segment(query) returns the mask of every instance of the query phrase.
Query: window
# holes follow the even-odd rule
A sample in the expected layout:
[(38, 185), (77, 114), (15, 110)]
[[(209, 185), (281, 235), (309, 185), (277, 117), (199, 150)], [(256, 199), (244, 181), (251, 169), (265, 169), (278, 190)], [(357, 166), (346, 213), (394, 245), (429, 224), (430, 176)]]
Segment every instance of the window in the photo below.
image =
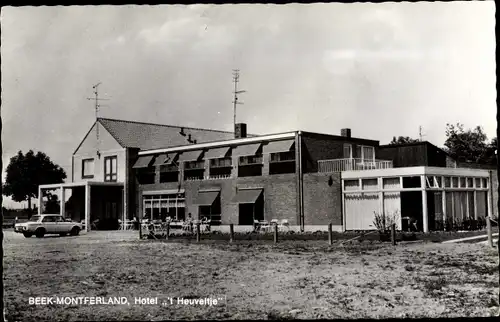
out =
[(160, 167), (160, 183), (169, 182), (177, 182), (179, 179), (179, 174), (178, 167), (175, 165), (163, 165), (161, 166)]
[(421, 178), (418, 176), (413, 176), (411, 177), (403, 177), (403, 188), (420, 188), (421, 186)]
[(357, 148), (357, 156), (355, 157), (365, 160), (374, 160), (375, 158), (375, 154), (374, 147), (370, 146), (366, 146), (358, 145)]
[(55, 222), (56, 220), (56, 216), (47, 216), (43, 218), (42, 222)]
[(199, 161), (188, 161), (184, 162), (184, 180), (202, 180), (204, 179), (205, 171), (205, 162), (206, 161), (203, 160)]
[(156, 173), (155, 167), (149, 167), (147, 168), (142, 168), (136, 169), (137, 181), (138, 179), (139, 184), (153, 184), (155, 183), (155, 179)]
[(91, 178), (95, 177), (94, 176), (94, 159), (92, 158), (88, 159), (83, 159), (82, 162), (82, 179)]
[(143, 196), (143, 213), (145, 219), (156, 220), (160, 220), (165, 221), (167, 217), (176, 220), (185, 220), (185, 197), (184, 193), (168, 193), (170, 194), (152, 195), (147, 195)]
[(376, 190), (378, 187), (378, 180), (376, 179), (362, 179), (362, 190)]
[(210, 162), (209, 177), (212, 178), (228, 178), (231, 176), (232, 166), (232, 159), (230, 156), (229, 158), (225, 158), (211, 159)]
[(105, 157), (104, 160), (104, 172), (105, 176), (104, 177), (104, 181), (109, 182), (116, 182), (117, 180), (117, 156), (111, 156), (109, 157)]
[(262, 172), (263, 160), (262, 155), (256, 155), (252, 156), (242, 156), (239, 158), (238, 177), (261, 176)]
[(374, 160), (375, 158), (374, 148), (373, 147), (369, 147), (365, 146), (363, 148), (363, 159), (368, 160)]
[(344, 190), (346, 191), (350, 191), (359, 190), (359, 180), (344, 180)]
[(346, 158), (350, 158), (348, 159), (352, 158), (352, 145), (350, 144), (344, 144), (344, 150), (343, 155), (344, 153), (343, 157)]

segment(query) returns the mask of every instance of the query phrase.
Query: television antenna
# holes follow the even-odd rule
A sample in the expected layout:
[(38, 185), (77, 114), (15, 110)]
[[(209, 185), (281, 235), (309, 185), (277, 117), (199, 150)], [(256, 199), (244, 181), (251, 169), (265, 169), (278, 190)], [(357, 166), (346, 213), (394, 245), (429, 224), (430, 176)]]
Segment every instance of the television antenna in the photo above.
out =
[(247, 91), (245, 90), (238, 90), (239, 74), (239, 69), (234, 69), (233, 72), (234, 91), (233, 110), (233, 130), (235, 129), (236, 123), (236, 108), (237, 104), (244, 104), (243, 102), (239, 102), (238, 99), (238, 94), (244, 93)]
[(422, 131), (423, 127), (421, 126), (419, 126), (419, 141), (422, 142), (422, 140), (425, 135), (425, 134), (422, 133)]
[(95, 97), (93, 98), (87, 98), (87, 100), (94, 100), (95, 102), (95, 108), (96, 124), (96, 128), (97, 148), (97, 153), (98, 157), (100, 157), (99, 146), (99, 126), (97, 123), (99, 116), (99, 107), (103, 106), (107, 106), (99, 103), (101, 101), (110, 100), (103, 98), (99, 98), (98, 92), (98, 88), (102, 83), (100, 82), (94, 85), (93, 86), (93, 92)]

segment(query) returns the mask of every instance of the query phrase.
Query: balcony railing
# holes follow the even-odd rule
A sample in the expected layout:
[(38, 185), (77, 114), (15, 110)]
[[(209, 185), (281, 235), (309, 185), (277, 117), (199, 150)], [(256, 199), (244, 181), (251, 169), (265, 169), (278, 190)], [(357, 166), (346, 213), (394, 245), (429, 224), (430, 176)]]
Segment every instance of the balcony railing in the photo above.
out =
[(318, 161), (318, 172), (323, 173), (335, 172), (365, 170), (380, 169), (384, 169), (393, 168), (393, 162), (389, 160), (358, 159), (356, 158), (349, 158), (345, 159), (322, 160)]

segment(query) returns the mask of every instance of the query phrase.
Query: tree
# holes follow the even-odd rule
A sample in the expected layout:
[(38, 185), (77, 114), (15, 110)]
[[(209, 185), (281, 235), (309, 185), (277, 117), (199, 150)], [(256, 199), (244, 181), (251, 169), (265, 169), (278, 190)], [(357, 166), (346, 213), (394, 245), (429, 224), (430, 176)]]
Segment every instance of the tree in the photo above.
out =
[(406, 144), (410, 143), (414, 143), (419, 142), (419, 140), (408, 137), (409, 136), (403, 137), (405, 136), (400, 136), (397, 138), (394, 136), (392, 140), (389, 144), (390, 145)]
[[(24, 156), (21, 150), (15, 156), (10, 159), (10, 162), (6, 169), (6, 179), (3, 188), (3, 194), (7, 196), (11, 196), (14, 201), (19, 202), (27, 200), (29, 209), (31, 210), (31, 198), (38, 198), (38, 186), (44, 184), (53, 184), (62, 183), (66, 177), (65, 171), (59, 166), (53, 163), (47, 155), (42, 152), (37, 152), (36, 156), (31, 149)], [(43, 195), (51, 195), (48, 192)]]
[(464, 130), (464, 124), (458, 123), (456, 124), (447, 124), (446, 133), (447, 138), (445, 142), (445, 149), (450, 155), (450, 156), (459, 161), (468, 162), (494, 164), (496, 163), (495, 151), (496, 151), (497, 138), (493, 138), (489, 143), (487, 136), (483, 131), (482, 127), (477, 126), (473, 129)]

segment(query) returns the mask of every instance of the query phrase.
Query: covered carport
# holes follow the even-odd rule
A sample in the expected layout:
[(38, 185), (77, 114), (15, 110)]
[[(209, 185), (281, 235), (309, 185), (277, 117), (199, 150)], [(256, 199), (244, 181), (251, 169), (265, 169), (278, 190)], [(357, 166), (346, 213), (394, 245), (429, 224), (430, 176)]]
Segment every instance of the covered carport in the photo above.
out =
[(355, 171), (342, 171), (343, 220), (344, 230), (366, 230), (377, 229), (373, 223), (376, 213), (394, 217), (396, 225), (399, 230), (403, 228), (403, 218), (412, 218), (416, 220), (419, 229), (425, 232), (444, 229), (448, 221), (461, 221), (469, 219), (477, 219), (491, 216), (492, 204), (490, 174), (488, 170), (454, 168), (424, 167), (399, 168)]
[(68, 214), (66, 207), (68, 190), (73, 200), (70, 215), (71, 219), (85, 223), (85, 231), (91, 231), (91, 220), (93, 217), (98, 218), (109, 215), (109, 213), (115, 213), (117, 218), (126, 223), (124, 208), (124, 194), (123, 183), (115, 182), (101, 182), (85, 181), (87, 182), (67, 183), (40, 185), (38, 188), (38, 215), (44, 213), (44, 206), (42, 200), (43, 192), (47, 190), (58, 190), (59, 210), (60, 215), (66, 218)]

